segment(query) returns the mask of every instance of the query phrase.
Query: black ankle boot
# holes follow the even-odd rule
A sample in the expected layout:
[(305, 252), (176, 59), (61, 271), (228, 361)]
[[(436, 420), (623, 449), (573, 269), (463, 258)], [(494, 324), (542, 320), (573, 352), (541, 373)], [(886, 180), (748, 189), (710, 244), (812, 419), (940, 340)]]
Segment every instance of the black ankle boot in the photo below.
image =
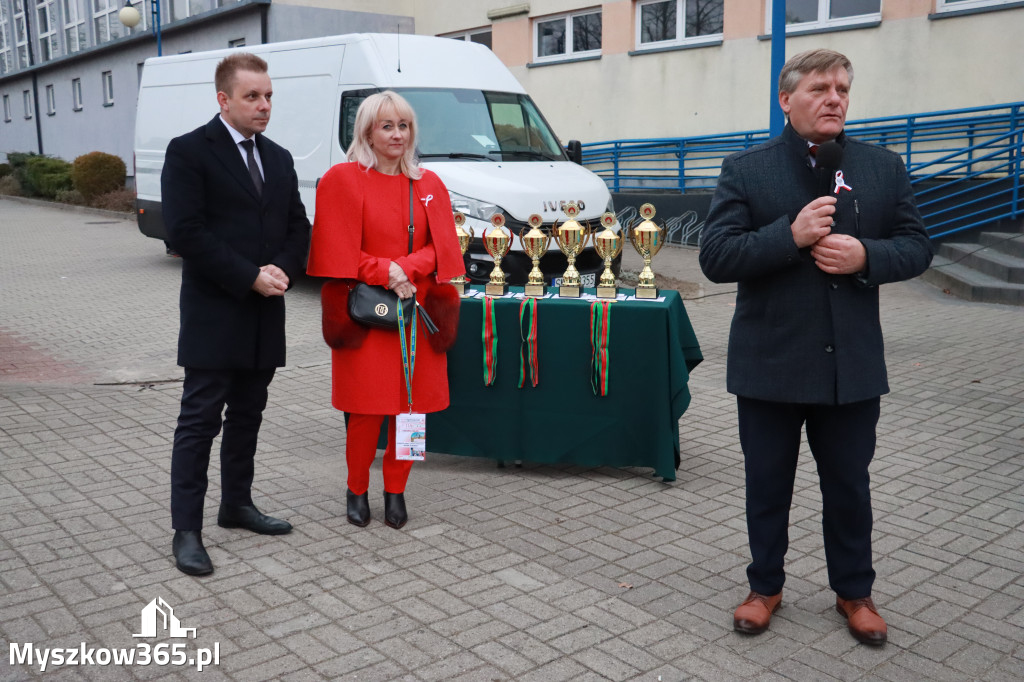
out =
[(384, 492), (385, 516), (385, 524), (390, 527), (397, 529), (402, 528), (406, 523), (408, 519), (404, 498), (404, 493), (392, 493)]
[(366, 491), (361, 495), (356, 495), (352, 491), (347, 489), (347, 518), (350, 523), (360, 527), (364, 527), (368, 525), (371, 519), (370, 510), (368, 504), (368, 494)]

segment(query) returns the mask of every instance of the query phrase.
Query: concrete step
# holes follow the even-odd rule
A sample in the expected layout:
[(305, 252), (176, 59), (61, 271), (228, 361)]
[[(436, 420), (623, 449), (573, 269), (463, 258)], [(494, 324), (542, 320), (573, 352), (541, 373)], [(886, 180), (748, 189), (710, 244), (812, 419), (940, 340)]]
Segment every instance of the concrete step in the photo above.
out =
[(1024, 258), (1024, 233), (992, 232), (983, 232), (979, 234), (979, 243), (997, 250), (1020, 258)]
[(937, 286), (957, 297), (971, 301), (990, 303), (998, 303), (1019, 306), (1024, 306), (1024, 284), (1010, 283), (975, 270), (960, 263), (955, 263), (943, 255), (935, 255), (930, 268), (921, 275), (921, 279)]
[(947, 242), (940, 245), (937, 253), (955, 263), (969, 267), (1000, 280), (1011, 283), (1024, 284), (1024, 258), (1007, 253), (999, 249), (1003, 244), (995, 246), (987, 246), (980, 244)]

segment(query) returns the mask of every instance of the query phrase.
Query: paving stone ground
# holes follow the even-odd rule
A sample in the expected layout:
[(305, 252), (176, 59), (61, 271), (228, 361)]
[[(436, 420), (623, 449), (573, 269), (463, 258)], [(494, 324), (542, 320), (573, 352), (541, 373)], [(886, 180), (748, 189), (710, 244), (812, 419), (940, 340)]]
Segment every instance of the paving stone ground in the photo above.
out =
[[(433, 453), (414, 468), (407, 493), (411, 520), (401, 532), (383, 526), (379, 467), (371, 480), (372, 525), (361, 530), (345, 522), (344, 420), (329, 405), (329, 354), (320, 337), (317, 286), (305, 280), (288, 294), (289, 363), (272, 383), (254, 483), (257, 504), (296, 525), (289, 536), (263, 537), (215, 526), (218, 480), (213, 471), (204, 535), (217, 572), (201, 580), (178, 573), (170, 559), (169, 456), (183, 373), (174, 363), (180, 264), (126, 219), (0, 199), (0, 669), (0, 681), (31, 679), (144, 680), (598, 680), (1021, 680), (1024, 676), (1024, 315), (1019, 308), (959, 301), (917, 281), (882, 287), (882, 315), (892, 392), (884, 397), (872, 483), (875, 513), (876, 601), (890, 624), (890, 642), (879, 650), (858, 645), (848, 634), (829, 591), (820, 536), (820, 499), (812, 460), (804, 449), (795, 492), (784, 604), (766, 634), (748, 638), (731, 630), (731, 611), (747, 592), (743, 478), (733, 398), (724, 391), (724, 361), (734, 288), (704, 281), (692, 250), (666, 248), (654, 261), (655, 271), (685, 286), (686, 306), (706, 358), (689, 379), (693, 402), (681, 421), (682, 464), (676, 482), (664, 483), (648, 470), (536, 465), (498, 469), (492, 461)], [(144, 645), (185, 659), (218, 646), (219, 662), (199, 673), (190, 665), (40, 665), (12, 662), (12, 644), (21, 656), (28, 642), (38, 649), (124, 649)], [(142, 608), (160, 597), (196, 638), (140, 638)]]

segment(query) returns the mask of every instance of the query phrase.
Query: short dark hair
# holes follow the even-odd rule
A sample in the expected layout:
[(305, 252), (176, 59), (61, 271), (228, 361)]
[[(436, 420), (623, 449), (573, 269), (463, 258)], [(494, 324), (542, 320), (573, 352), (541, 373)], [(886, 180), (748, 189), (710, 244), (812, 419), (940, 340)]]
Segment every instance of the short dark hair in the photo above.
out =
[(244, 70), (259, 73), (267, 73), (268, 65), (263, 59), (251, 53), (241, 52), (229, 55), (219, 62), (215, 71), (215, 87), (218, 92), (224, 92), (230, 96), (236, 80), (237, 71)]
[(811, 73), (827, 73), (840, 66), (846, 69), (851, 86), (854, 76), (852, 64), (846, 56), (840, 53), (829, 49), (819, 48), (800, 53), (787, 60), (781, 71), (779, 79), (779, 92), (791, 93), (796, 89), (803, 77)]

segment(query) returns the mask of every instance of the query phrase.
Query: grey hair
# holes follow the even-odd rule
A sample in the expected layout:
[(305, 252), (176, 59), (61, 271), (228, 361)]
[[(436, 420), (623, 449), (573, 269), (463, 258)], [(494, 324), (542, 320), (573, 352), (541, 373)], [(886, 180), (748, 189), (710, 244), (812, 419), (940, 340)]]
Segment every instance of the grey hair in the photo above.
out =
[(800, 53), (788, 59), (781, 71), (779, 78), (779, 92), (792, 93), (798, 86), (801, 80), (810, 73), (827, 73), (840, 66), (845, 68), (851, 85), (854, 77), (853, 65), (846, 56), (833, 50), (819, 48)]

